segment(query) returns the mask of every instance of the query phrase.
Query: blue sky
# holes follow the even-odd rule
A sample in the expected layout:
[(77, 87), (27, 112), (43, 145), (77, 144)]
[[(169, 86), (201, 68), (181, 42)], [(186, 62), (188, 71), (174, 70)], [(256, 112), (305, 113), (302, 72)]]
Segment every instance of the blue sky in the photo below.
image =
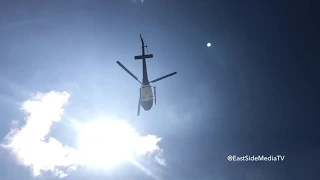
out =
[[(0, 134), (1, 140), (0, 157), (0, 179), (6, 180), (25, 179), (60, 179), (60, 174), (69, 175), (62, 179), (117, 179), (214, 180), (317, 179), (316, 168), (319, 149), (318, 137), (316, 133), (319, 102), (318, 64), (319, 54), (319, 25), (316, 18), (318, 14), (315, 3), (310, 1), (301, 4), (276, 1), (229, 0), (225, 1), (171, 1), (153, 0), (135, 1), (127, 0), (111, 1), (95, 0), (15, 1), (3, 1), (0, 10), (0, 105), (1, 109)], [(149, 80), (177, 71), (177, 75), (156, 83), (157, 89), (157, 105), (147, 112), (142, 110), (140, 118), (136, 116), (140, 85), (117, 65), (115, 61), (120, 61), (138, 77), (142, 79), (142, 63), (133, 59), (141, 50), (139, 35), (141, 32), (154, 58), (147, 60)], [(228, 162), (227, 155), (285, 155), (284, 162)], [(110, 167), (111, 161), (121, 149), (130, 149), (135, 153), (134, 160), (127, 160)], [(109, 145), (115, 139), (122, 143)], [(36, 174), (35, 169), (47, 171)], [(110, 146), (119, 146), (116, 152)], [(209, 41), (212, 47), (206, 46)]]

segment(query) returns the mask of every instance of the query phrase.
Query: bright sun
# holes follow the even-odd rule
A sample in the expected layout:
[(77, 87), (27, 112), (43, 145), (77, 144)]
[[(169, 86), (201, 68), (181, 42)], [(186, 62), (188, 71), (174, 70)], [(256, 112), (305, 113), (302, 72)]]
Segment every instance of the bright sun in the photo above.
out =
[(107, 120), (100, 120), (80, 125), (80, 135), (78, 143), (80, 162), (82, 164), (88, 165), (92, 167), (98, 167), (109, 168), (119, 164), (125, 161), (129, 161), (133, 158), (133, 154), (136, 148), (135, 147), (137, 141), (139, 137), (133, 128), (127, 123), (123, 121)]

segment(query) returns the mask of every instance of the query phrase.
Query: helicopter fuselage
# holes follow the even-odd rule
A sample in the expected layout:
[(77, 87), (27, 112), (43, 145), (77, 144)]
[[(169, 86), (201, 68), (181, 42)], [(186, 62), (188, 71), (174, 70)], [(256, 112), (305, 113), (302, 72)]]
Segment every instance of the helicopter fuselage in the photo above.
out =
[(140, 90), (141, 91), (140, 104), (143, 108), (143, 109), (147, 111), (151, 109), (153, 105), (153, 92), (151, 87), (150, 84), (144, 85), (142, 83)]
[(143, 77), (140, 90), (141, 95), (140, 96), (140, 104), (143, 108), (143, 109), (147, 111), (151, 109), (153, 105), (153, 93), (152, 88), (148, 79), (148, 76), (146, 62), (146, 57), (144, 49), (145, 48), (144, 43), (141, 37), (142, 47), (142, 54), (141, 59), (142, 57), (143, 73)]

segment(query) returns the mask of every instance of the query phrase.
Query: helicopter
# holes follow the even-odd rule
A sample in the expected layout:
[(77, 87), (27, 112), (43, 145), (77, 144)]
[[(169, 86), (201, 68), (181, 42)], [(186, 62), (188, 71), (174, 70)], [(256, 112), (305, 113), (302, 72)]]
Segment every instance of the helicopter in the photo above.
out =
[[(148, 75), (147, 70), (146, 59), (151, 58), (153, 58), (153, 54), (145, 54), (145, 48), (147, 48), (147, 45), (145, 45), (142, 37), (140, 33), (140, 37), (142, 45), (142, 55), (134, 56), (135, 61), (136, 60), (142, 60), (143, 70), (143, 75), (142, 82), (132, 73), (122, 64), (118, 61), (116, 63), (122, 68), (130, 75), (141, 84), (141, 86), (139, 90), (139, 99), (137, 113), (138, 117), (140, 114), (140, 105), (145, 111), (149, 111), (152, 108), (153, 104), (153, 99), (156, 106), (156, 86), (151, 86), (150, 83), (154, 83), (161, 80), (171, 76), (177, 74), (177, 72), (174, 72), (161, 77), (151, 81), (148, 80)], [(152, 89), (152, 87), (154, 91), (154, 95)]]

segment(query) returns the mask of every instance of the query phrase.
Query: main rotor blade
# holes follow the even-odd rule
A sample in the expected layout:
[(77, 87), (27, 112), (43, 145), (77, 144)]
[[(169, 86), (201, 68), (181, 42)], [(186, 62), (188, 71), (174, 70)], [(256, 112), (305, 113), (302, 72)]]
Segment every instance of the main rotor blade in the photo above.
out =
[(140, 83), (142, 82), (140, 81), (139, 81), (137, 77), (133, 74), (123, 65), (118, 61), (117, 60), (117, 64), (121, 67), (129, 74)]
[(171, 76), (177, 74), (177, 72), (173, 72), (173, 73), (166, 75), (162, 77), (156, 79), (152, 81), (149, 82), (152, 83), (153, 83), (163, 79)]

